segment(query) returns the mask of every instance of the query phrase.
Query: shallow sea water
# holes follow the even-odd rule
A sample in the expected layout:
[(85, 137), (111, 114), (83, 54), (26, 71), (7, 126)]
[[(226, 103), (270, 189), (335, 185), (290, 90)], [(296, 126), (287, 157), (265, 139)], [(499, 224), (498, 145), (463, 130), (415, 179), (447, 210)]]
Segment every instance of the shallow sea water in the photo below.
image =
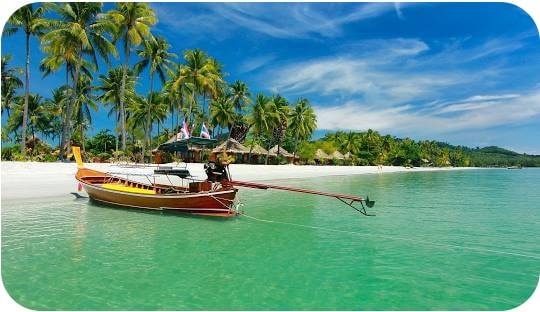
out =
[(303, 180), (275, 181), (271, 183), (357, 195), (368, 195), (378, 203), (370, 210), (376, 217), (365, 217), (334, 199), (280, 191), (243, 189), (239, 192), (246, 216), (228, 219), (204, 218), (110, 208), (69, 197), (11, 202), (2, 200), (2, 278), (6, 289), (15, 301), (27, 308), (41, 310), (506, 310), (520, 305), (535, 291), (540, 271), (540, 169), (508, 170), (492, 169), (439, 172), (417, 172), (331, 177)]

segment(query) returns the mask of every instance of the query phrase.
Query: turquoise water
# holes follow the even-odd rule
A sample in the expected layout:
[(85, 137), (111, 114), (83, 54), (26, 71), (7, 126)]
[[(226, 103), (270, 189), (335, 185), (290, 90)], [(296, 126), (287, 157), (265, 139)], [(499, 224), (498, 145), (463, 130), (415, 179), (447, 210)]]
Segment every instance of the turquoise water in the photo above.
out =
[(2, 279), (9, 294), (20, 304), (30, 309), (47, 310), (472, 310), (506, 310), (520, 305), (534, 292), (540, 273), (540, 169), (512, 170), (463, 171), (350, 176), (278, 182), (287, 185), (359, 195), (369, 194), (378, 203), (370, 210), (376, 217), (366, 217), (330, 198), (284, 192), (242, 189), (240, 193), (246, 216), (225, 220), (133, 211), (101, 207), (68, 197), (36, 201), (2, 202)]

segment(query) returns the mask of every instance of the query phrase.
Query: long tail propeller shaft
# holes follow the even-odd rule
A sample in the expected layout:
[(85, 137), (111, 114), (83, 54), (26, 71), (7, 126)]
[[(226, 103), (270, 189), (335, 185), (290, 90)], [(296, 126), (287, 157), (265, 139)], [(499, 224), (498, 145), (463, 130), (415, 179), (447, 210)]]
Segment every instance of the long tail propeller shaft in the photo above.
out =
[[(376, 201), (369, 200), (369, 197), (365, 198), (365, 199), (361, 197), (341, 194), (331, 193), (311, 190), (296, 188), (274, 185), (258, 183), (251, 182), (237, 181), (228, 181), (233, 185), (243, 187), (253, 188), (260, 189), (275, 189), (295, 192), (311, 194), (325, 196), (329, 197), (333, 197), (339, 200), (350, 207), (367, 216), (373, 216), (366, 212), (365, 205), (369, 208), (373, 207)], [(361, 207), (354, 206), (355, 201), (361, 203)]]

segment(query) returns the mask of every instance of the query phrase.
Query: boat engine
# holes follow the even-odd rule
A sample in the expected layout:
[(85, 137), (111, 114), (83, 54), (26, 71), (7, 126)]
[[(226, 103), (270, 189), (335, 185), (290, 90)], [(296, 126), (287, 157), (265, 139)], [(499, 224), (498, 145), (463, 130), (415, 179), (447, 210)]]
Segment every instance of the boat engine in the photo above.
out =
[(227, 169), (227, 165), (223, 165), (220, 163), (212, 161), (210, 161), (204, 165), (204, 169), (207, 176), (207, 180), (213, 182), (225, 182), (230, 180), (229, 175)]

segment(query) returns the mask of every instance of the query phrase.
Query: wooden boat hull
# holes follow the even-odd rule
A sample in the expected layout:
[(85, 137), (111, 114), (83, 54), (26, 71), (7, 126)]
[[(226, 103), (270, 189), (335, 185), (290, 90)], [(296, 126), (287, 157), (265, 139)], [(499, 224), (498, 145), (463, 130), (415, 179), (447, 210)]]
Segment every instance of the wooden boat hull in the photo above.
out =
[[(223, 188), (213, 191), (193, 193), (167, 194), (145, 194), (131, 193), (102, 187), (100, 183), (95, 182), (101, 178), (104, 183), (110, 176), (108, 174), (84, 168), (79, 170), (76, 177), (90, 197), (92, 199), (99, 202), (120, 207), (137, 208), (168, 211), (201, 215), (218, 216), (233, 216), (237, 214), (233, 207), (233, 202), (236, 195), (237, 189), (231, 187)], [(130, 181), (120, 179), (119, 182), (128, 182)]]

